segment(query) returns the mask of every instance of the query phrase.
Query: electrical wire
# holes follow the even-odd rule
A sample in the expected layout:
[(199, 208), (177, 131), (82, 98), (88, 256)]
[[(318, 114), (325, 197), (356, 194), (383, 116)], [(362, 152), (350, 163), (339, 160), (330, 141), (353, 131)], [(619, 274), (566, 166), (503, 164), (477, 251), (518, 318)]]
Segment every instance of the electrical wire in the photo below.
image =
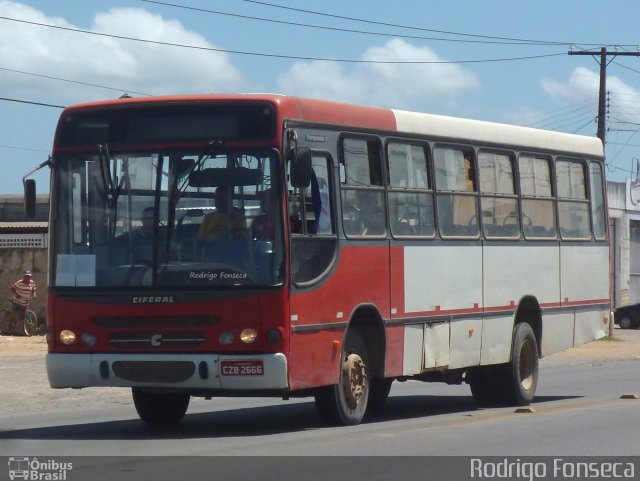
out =
[(488, 59), (447, 61), (443, 60), (437, 61), (392, 61), (330, 58), (322, 57), (300, 56), (254, 52), (182, 44), (145, 39), (85, 30), (18, 19), (4, 16), (0, 16), (0, 19), (10, 21), (42, 27), (91, 35), (132, 41), (150, 44), (192, 49), (204, 51), (211, 51), (231, 54), (272, 58), (332, 62), (362, 64), (392, 64), (396, 65), (447, 64), (465, 64), (490, 63), (537, 59), (561, 56), (565, 56), (565, 53), (550, 54)]
[[(425, 31), (461, 36), (478, 37), (486, 40), (457, 39), (400, 34), (358, 30), (281, 20), (231, 13), (167, 2), (152, 0), (138, 0), (142, 2), (187, 10), (218, 15), (264, 22), (293, 26), (349, 33), (377, 36), (424, 40), (465, 43), (486, 44), (515, 45), (527, 45), (546, 46), (569, 45), (565, 42), (551, 42), (521, 39), (511, 39), (496, 37), (492, 41), (493, 37), (425, 29), (418, 29)], [(366, 22), (369, 23), (379, 23), (377, 22)], [(346, 18), (350, 20), (358, 20)], [(388, 26), (395, 26), (391, 24)]]
[[(363, 19), (359, 18), (326, 13), (286, 6), (255, 0), (239, 0), (244, 2), (286, 10), (332, 18), (382, 26), (444, 34), (489, 39), (519, 42), (529, 42), (533, 44), (552, 45), (563, 45), (578, 44), (589, 46), (593, 46), (602, 45), (602, 43), (595, 44), (578, 42), (552, 41), (545, 41), (505, 37), (501, 37), (466, 33), (424, 28), (412, 26)], [(149, 3), (161, 3), (154, 0), (138, 0)], [(636, 47), (636, 45), (621, 45), (616, 46), (621, 47), (625, 46), (632, 47)]]
[(41, 153), (50, 153), (50, 151), (41, 149), (37, 149), (24, 147), (9, 145), (0, 144), (0, 148), (5, 149), (24, 151), (36, 152)]
[(18, 99), (0, 97), (0, 101), (16, 102), (17, 103), (28, 104), (48, 107), (64, 109), (66, 106), (37, 102)]
[(133, 91), (135, 90), (117, 88), (101, 85), (78, 81), (40, 74), (18, 70), (1, 67), (0, 66), (0, 70), (32, 76), (49, 79), (65, 82), (82, 85), (99, 88), (111, 90), (121, 92), (133, 93), (139, 95), (146, 96), (150, 96), (150, 94), (139, 92)]

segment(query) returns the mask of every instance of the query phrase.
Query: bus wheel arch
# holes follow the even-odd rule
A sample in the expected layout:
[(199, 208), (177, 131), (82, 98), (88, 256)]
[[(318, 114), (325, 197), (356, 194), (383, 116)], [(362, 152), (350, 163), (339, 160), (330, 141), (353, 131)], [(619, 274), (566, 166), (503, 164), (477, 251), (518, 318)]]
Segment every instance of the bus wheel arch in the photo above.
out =
[(525, 296), (519, 303), (514, 319), (511, 342), (511, 352), (509, 361), (503, 364), (483, 366), (471, 369), (468, 373), (468, 379), (474, 399), (480, 406), (511, 405), (529, 405), (534, 398), (538, 380), (538, 362), (540, 355), (540, 345), (542, 333), (541, 311), (537, 300), (531, 296)]
[(345, 334), (345, 342), (349, 335), (353, 330), (357, 330), (364, 340), (368, 353), (371, 366), (370, 369), (372, 377), (384, 377), (386, 349), (386, 339), (384, 323), (382, 317), (376, 308), (371, 305), (362, 305), (355, 310), (352, 316)]
[(386, 334), (384, 320), (375, 306), (371, 305), (361, 305), (355, 310), (353, 315), (349, 324), (349, 330), (353, 329), (358, 331), (363, 338), (368, 351), (370, 366), (370, 383), (368, 405), (367, 413), (374, 413), (387, 401), (393, 380), (385, 377), (386, 353)]
[(520, 301), (514, 317), (514, 327), (520, 323), (526, 323), (530, 325), (536, 339), (538, 350), (538, 357), (541, 357), (542, 347), (542, 318), (541, 309), (537, 299), (533, 296), (524, 296)]
[(329, 423), (341, 425), (355, 425), (361, 422), (366, 412), (379, 407), (388, 395), (391, 381), (384, 379), (385, 340), (383, 320), (374, 306), (364, 305), (356, 309), (348, 324), (344, 337), (339, 379), (337, 384), (320, 388), (316, 393), (315, 399), (317, 408), (321, 416)]

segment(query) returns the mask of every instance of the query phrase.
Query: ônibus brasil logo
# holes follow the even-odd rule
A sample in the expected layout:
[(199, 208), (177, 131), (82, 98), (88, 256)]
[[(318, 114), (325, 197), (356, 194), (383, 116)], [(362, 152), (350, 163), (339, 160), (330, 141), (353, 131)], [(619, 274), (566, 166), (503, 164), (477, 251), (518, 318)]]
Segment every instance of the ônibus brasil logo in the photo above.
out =
[(62, 462), (49, 459), (42, 461), (36, 457), (32, 458), (26, 457), (9, 457), (8, 464), (9, 476), (10, 480), (20, 479), (38, 481), (63, 481), (67, 480), (67, 472), (73, 469), (72, 462)]

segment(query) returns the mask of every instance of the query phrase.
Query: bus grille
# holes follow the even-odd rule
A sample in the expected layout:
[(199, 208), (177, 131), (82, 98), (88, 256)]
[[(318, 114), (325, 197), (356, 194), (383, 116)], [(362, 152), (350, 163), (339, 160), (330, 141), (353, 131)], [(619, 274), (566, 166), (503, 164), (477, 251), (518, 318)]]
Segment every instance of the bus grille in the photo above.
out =
[(97, 327), (112, 329), (135, 328), (156, 328), (160, 327), (165, 328), (201, 328), (214, 325), (219, 324), (221, 320), (219, 316), (177, 316), (155, 317), (95, 317), (91, 319), (91, 324)]
[(159, 348), (189, 348), (201, 345), (205, 340), (205, 335), (201, 332), (171, 332), (165, 333), (143, 332), (125, 332), (121, 333), (114, 333), (110, 334), (109, 339), (111, 345), (117, 348), (122, 349)]

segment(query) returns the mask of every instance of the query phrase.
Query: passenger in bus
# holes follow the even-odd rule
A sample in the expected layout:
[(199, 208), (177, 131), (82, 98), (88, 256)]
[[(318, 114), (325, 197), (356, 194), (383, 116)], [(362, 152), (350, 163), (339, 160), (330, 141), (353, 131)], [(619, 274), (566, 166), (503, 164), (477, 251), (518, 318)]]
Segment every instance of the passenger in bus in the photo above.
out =
[(257, 195), (260, 200), (260, 207), (261, 211), (260, 215), (253, 220), (251, 226), (252, 238), (256, 240), (274, 240), (275, 230), (272, 207), (273, 202), (271, 190), (270, 189), (257, 193)]
[(155, 211), (154, 207), (150, 206), (143, 209), (140, 219), (141, 225), (126, 232), (117, 237), (113, 245), (114, 249), (112, 255), (112, 259), (116, 264), (149, 263), (152, 259)]
[(150, 206), (145, 208), (142, 212), (140, 219), (142, 226), (122, 234), (118, 239), (127, 240), (130, 236), (134, 242), (138, 241), (153, 240), (154, 225), (155, 211), (154, 207)]
[(248, 238), (247, 220), (241, 210), (229, 204), (231, 201), (230, 196), (231, 192), (227, 186), (220, 187), (216, 190), (214, 199), (215, 211), (205, 216), (199, 229), (198, 238), (202, 240), (221, 240), (244, 239)]

